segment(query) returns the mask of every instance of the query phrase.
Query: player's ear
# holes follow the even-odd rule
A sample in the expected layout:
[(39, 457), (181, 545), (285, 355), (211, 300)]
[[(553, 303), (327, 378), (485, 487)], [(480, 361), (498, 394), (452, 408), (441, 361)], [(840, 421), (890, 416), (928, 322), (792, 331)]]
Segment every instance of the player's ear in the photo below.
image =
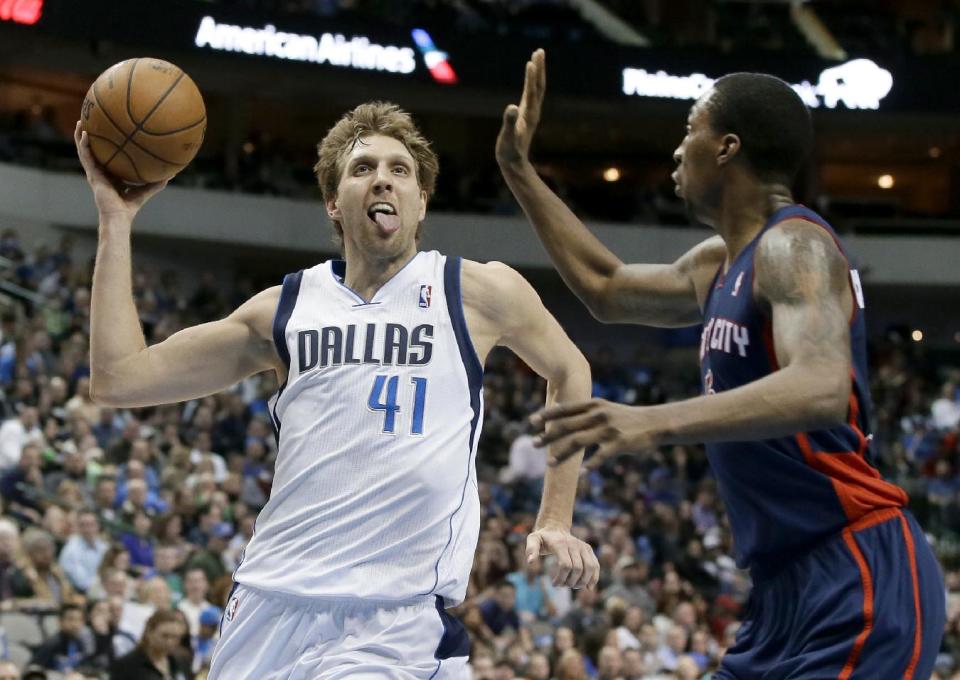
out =
[(739, 151), (741, 147), (741, 141), (738, 135), (731, 133), (727, 133), (722, 136), (717, 155), (717, 164), (722, 166), (730, 162)]
[(341, 214), (336, 195), (327, 198), (325, 202), (325, 206), (328, 216), (331, 220), (338, 221), (341, 219)]
[(422, 222), (425, 218), (427, 206), (428, 199), (427, 192), (422, 190), (420, 193), (421, 203), (418, 218), (418, 222)]

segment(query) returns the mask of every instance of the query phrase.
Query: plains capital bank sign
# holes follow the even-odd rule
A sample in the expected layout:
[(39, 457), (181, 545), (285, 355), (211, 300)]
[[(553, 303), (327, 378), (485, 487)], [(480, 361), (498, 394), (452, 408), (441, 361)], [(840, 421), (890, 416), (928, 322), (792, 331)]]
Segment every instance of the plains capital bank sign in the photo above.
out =
[[(881, 101), (892, 90), (893, 80), (891, 73), (868, 59), (856, 59), (822, 71), (815, 84), (807, 80), (791, 86), (809, 107), (834, 109), (841, 105), (849, 109), (878, 109)], [(635, 68), (624, 68), (622, 74), (622, 90), (624, 94), (634, 96), (695, 100), (711, 88), (716, 80), (701, 73), (686, 75), (671, 75), (662, 70), (652, 72)]]
[[(203, 16), (194, 39), (196, 47), (293, 61), (306, 62), (359, 70), (378, 71), (394, 74), (407, 75), (415, 71), (417, 66), (417, 51), (409, 45), (380, 44), (363, 35), (355, 35), (349, 38), (340, 33), (324, 32), (320, 36), (280, 31), (271, 23), (259, 28), (222, 23), (209, 16)], [(421, 52), (428, 70), (436, 81), (445, 84), (454, 84), (458, 80), (444, 52), (437, 50), (426, 31), (414, 28), (412, 36), (417, 49)]]

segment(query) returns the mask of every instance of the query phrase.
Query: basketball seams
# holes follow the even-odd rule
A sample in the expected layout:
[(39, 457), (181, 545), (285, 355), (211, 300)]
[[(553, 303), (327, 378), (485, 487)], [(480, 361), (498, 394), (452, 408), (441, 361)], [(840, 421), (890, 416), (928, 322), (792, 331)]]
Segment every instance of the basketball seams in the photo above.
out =
[(137, 65), (140, 60), (139, 58), (133, 60), (131, 67), (128, 73), (128, 79), (126, 95), (125, 99), (126, 103), (126, 107), (128, 118), (136, 130), (138, 124), (133, 115), (131, 98), (132, 99), (133, 76)]
[[(157, 160), (176, 167), (185, 167), (186, 164), (174, 163), (160, 157), (136, 143), (132, 138), (139, 132), (143, 132), (143, 126), (171, 93), (175, 90), (185, 75), (185, 71), (181, 71), (174, 81), (158, 99), (153, 106), (139, 123), (134, 120), (132, 108), (132, 97), (133, 77), (139, 58), (134, 60), (129, 71), (126, 98), (127, 115), (134, 124), (134, 128), (129, 134), (125, 134), (111, 118), (111, 122), (126, 138), (104, 165), (107, 166), (113, 161), (117, 154), (122, 152), (127, 143), (131, 143), (139, 149)], [(143, 179), (129, 154), (124, 154), (130, 159), (139, 180)]]
[(92, 89), (94, 99), (99, 109), (103, 114), (104, 116), (122, 136), (126, 136), (125, 131), (120, 127), (101, 103), (97, 89), (97, 83), (95, 82)]
[(202, 118), (195, 122), (177, 129), (161, 132), (154, 132), (144, 129), (139, 130), (139, 132), (145, 135), (156, 137), (161, 137), (184, 132), (206, 123), (207, 118), (204, 114)]
[(158, 155), (137, 143), (135, 139), (131, 138), (126, 140), (123, 146), (128, 142), (139, 150), (157, 160), (172, 166), (180, 167), (184, 167), (189, 163), (179, 163), (170, 161)]

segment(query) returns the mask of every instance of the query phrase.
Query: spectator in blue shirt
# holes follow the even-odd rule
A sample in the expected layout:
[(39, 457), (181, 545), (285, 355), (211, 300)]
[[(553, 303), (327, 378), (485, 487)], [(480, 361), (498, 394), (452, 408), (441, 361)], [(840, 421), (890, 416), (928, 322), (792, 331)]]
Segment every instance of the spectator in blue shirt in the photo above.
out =
[(84, 510), (78, 514), (78, 532), (73, 534), (67, 541), (60, 553), (59, 564), (74, 587), (79, 591), (85, 593), (96, 578), (98, 569), (102, 559), (108, 548), (107, 542), (101, 537), (99, 519), (94, 511)]

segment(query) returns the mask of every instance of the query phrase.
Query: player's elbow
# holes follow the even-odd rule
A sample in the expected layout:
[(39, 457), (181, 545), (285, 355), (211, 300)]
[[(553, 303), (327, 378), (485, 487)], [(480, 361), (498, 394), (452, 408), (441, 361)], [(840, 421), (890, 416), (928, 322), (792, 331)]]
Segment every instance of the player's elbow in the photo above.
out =
[(584, 355), (571, 344), (568, 351), (563, 353), (559, 361), (555, 362), (554, 369), (544, 376), (552, 388), (558, 389), (568, 393), (574, 392), (578, 393), (577, 398), (589, 398), (591, 387), (591, 368)]
[(847, 419), (850, 400), (851, 386), (851, 378), (848, 370), (837, 368), (820, 372), (817, 381), (820, 386), (815, 397), (808, 402), (809, 414), (814, 425), (818, 429), (824, 429), (843, 424)]
[(586, 291), (580, 296), (582, 301), (596, 320), (602, 323), (616, 323), (621, 320), (618, 307), (614, 298), (606, 287), (598, 287)]
[(96, 405), (106, 407), (114, 407), (113, 396), (106, 387), (103, 380), (95, 378), (95, 373), (92, 373), (89, 385), (90, 398)]
[(90, 398), (96, 405), (111, 408), (121, 408), (127, 406), (124, 402), (123, 396), (115, 386), (112, 381), (108, 380), (102, 373), (94, 369), (91, 373), (89, 385), (90, 394)]

